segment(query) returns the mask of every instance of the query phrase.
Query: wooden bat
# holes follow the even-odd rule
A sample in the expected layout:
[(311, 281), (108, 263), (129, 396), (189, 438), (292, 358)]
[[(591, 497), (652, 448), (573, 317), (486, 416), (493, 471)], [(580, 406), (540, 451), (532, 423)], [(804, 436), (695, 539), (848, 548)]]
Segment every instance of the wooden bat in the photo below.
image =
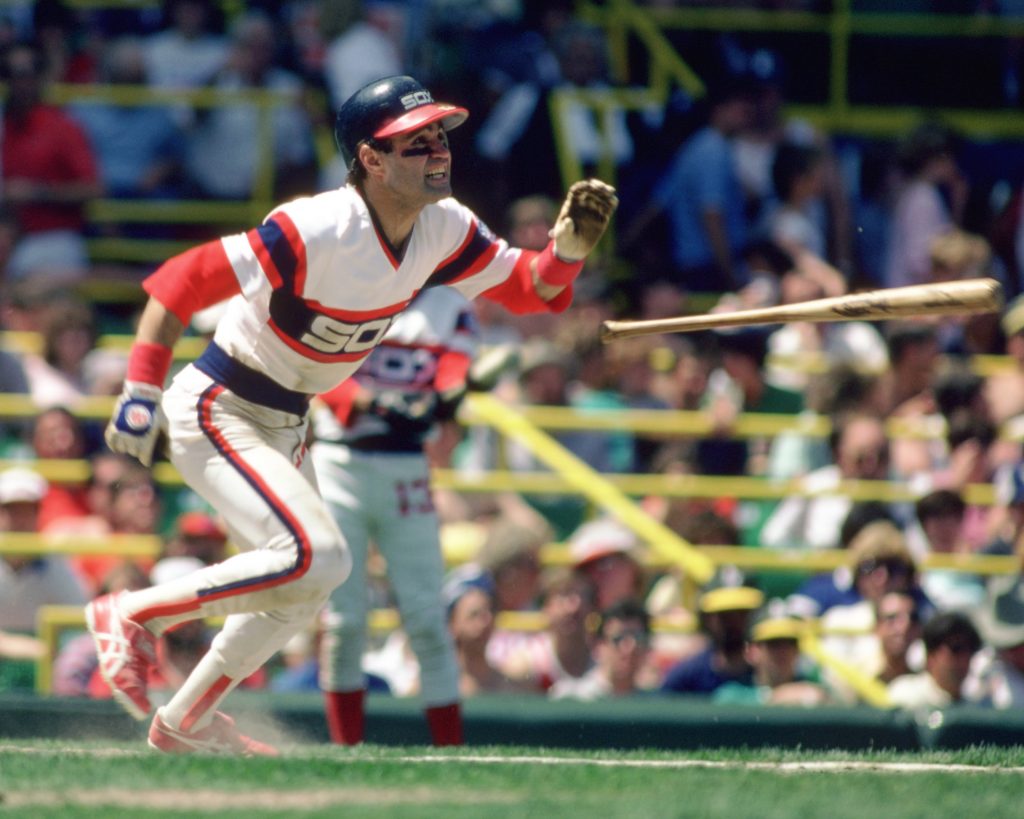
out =
[(875, 290), (764, 308), (662, 319), (626, 321), (604, 321), (601, 330), (601, 339), (605, 343), (618, 339), (645, 335), (797, 322), (870, 321), (943, 315), (956, 315), (997, 312), (1003, 304), (1002, 286), (991, 277)]

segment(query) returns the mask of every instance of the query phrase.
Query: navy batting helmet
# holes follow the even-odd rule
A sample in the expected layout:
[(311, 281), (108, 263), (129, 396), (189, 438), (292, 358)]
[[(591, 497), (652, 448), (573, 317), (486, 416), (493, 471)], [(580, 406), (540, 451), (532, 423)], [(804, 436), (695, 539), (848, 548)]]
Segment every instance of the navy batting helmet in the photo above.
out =
[(408, 76), (391, 76), (374, 81), (353, 94), (340, 108), (335, 121), (335, 138), (347, 168), (351, 168), (359, 143), (372, 138), (384, 139), (414, 130), (440, 120), (447, 131), (462, 124), (469, 115), (468, 110), (451, 104), (435, 102), (429, 91), (413, 78)]

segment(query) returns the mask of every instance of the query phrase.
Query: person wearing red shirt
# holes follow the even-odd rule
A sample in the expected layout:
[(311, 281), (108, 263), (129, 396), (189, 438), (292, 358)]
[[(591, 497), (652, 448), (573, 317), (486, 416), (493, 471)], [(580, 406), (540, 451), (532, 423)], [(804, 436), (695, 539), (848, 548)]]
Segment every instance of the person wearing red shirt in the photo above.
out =
[(41, 53), (33, 45), (18, 43), (8, 48), (0, 64), (8, 89), (2, 124), (2, 196), (14, 210), (22, 235), (12, 254), (7, 274), (15, 279), (39, 275), (55, 276), (63, 279), (77, 278), (84, 274), (88, 265), (83, 234), (86, 202), (103, 194), (96, 161), (84, 131), (60, 110), (42, 102), (45, 71)]

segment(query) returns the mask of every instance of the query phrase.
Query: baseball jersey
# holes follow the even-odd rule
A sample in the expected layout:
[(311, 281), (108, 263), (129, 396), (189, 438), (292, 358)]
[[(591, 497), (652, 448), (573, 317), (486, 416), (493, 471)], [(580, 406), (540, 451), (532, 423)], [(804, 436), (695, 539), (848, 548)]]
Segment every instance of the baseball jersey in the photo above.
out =
[[(479, 327), (471, 304), (459, 292), (447, 287), (437, 287), (421, 291), (408, 308), (395, 319), (378, 347), (373, 349), (352, 379), (373, 393), (390, 390), (412, 395), (428, 394), (442, 388), (443, 368), (456, 360), (462, 372), (447, 376), (463, 379), (466, 367), (475, 354), (479, 338)], [(329, 406), (321, 406), (313, 415), (317, 438), (324, 441), (342, 443), (362, 449), (397, 452), (421, 452), (424, 434), (391, 427), (383, 418), (369, 413), (356, 413), (349, 424), (343, 424)]]
[(235, 360), (297, 394), (325, 393), (353, 374), (372, 349), (382, 342), (402, 311), (422, 289), (447, 284), (469, 298), (485, 293), (516, 312), (563, 309), (571, 299), (570, 287), (548, 305), (533, 290), (528, 267), (529, 255), (498, 238), (467, 208), (451, 197), (422, 208), (402, 255), (391, 246), (364, 199), (353, 187), (346, 187), (289, 202), (272, 211), (260, 227), (220, 240), (242, 295), (233, 297), (215, 332), (214, 345)]

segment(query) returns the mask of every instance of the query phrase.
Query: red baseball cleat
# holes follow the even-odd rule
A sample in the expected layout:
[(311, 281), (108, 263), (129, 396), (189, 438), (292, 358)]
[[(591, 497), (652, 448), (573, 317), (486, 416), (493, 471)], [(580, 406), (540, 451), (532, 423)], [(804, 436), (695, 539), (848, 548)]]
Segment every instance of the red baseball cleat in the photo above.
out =
[(114, 697), (133, 717), (139, 720), (145, 719), (152, 709), (147, 693), (149, 667), (155, 663), (156, 639), (149, 631), (121, 614), (118, 602), (121, 593), (100, 596), (88, 604), (85, 609), (86, 621), (96, 645), (101, 675), (110, 687)]
[(155, 713), (148, 737), (148, 743), (151, 748), (167, 753), (181, 754), (196, 753), (229, 754), (248, 756), (278, 756), (279, 752), (274, 747), (244, 735), (239, 732), (232, 718), (221, 712), (215, 712), (213, 722), (205, 728), (191, 733), (187, 733), (171, 728), (161, 718), (161, 708)]

